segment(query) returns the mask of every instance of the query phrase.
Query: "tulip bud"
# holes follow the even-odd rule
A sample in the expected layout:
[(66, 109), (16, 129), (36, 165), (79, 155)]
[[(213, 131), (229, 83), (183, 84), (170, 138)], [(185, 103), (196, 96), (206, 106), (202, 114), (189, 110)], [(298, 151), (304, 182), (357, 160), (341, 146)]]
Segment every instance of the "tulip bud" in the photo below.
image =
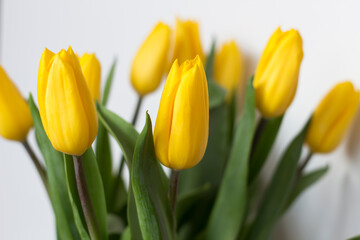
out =
[(169, 74), (163, 90), (156, 122), (154, 134), (154, 140), (156, 152), (158, 158), (162, 164), (170, 168), (178, 170), (187, 169), (192, 167), (199, 163), (203, 156), (207, 145), (209, 126), (209, 103), (207, 82), (203, 65), (198, 55), (195, 59), (185, 61), (180, 67), (177, 60), (174, 63)]
[(230, 41), (222, 46), (221, 50), (216, 54), (214, 62), (214, 77), (217, 83), (228, 91), (227, 96), (230, 97), (232, 93), (237, 87), (242, 80), (244, 70), (242, 57), (239, 49), (234, 41)]
[(202, 49), (199, 32), (198, 23), (195, 21), (182, 21), (178, 18), (176, 22), (175, 39), (174, 48), (173, 52), (173, 56), (171, 60), (170, 65), (177, 59), (181, 65), (185, 60), (192, 59), (199, 55), (201, 60), (204, 62), (205, 61), (205, 57)]
[(170, 28), (166, 25), (160, 22), (158, 23), (142, 45), (134, 59), (131, 70), (131, 82), (133, 86), (140, 96), (143, 96), (155, 90), (159, 85), (164, 72), (167, 65), (167, 59), (169, 47), (170, 37)]
[(82, 155), (91, 145), (97, 135), (98, 125), (97, 115), (95, 109), (95, 104), (81, 69), (79, 61), (70, 46), (67, 51), (61, 50), (57, 55), (46, 49), (43, 53), (40, 62), (38, 78), (38, 97), (40, 116), (46, 133), (54, 148), (59, 151), (73, 155)]
[(355, 90), (353, 84), (348, 81), (338, 84), (325, 96), (316, 109), (313, 115), (307, 132), (306, 141), (312, 152), (321, 153), (327, 153), (332, 151), (339, 145), (355, 115), (359, 102), (360, 92)]
[(29, 107), (26, 101), (21, 94), (17, 88), (10, 79), (2, 67), (0, 65), (0, 131), (0, 135), (5, 138), (9, 140), (24, 141), (29, 131), (33, 125), (33, 123)]
[(80, 58), (79, 58), (82, 71), (86, 80), (92, 96), (94, 100), (100, 100), (100, 94), (101, 74), (101, 68), (100, 63), (96, 57), (95, 54), (90, 54), (86, 53)]
[(300, 67), (303, 56), (302, 43), (302, 39), (298, 31), (292, 29), (283, 33), (279, 27), (271, 37), (258, 64), (255, 74), (253, 84), (255, 91), (256, 101), (256, 105), (264, 117), (269, 118), (277, 117), (283, 115), (292, 102), (296, 92)]

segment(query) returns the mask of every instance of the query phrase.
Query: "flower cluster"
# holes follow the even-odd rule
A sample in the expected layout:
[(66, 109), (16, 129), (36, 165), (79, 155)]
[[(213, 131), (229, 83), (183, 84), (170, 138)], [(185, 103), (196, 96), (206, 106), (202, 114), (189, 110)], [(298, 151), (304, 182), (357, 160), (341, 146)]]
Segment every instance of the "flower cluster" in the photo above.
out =
[[(302, 37), (297, 30), (282, 31), (279, 27), (271, 36), (258, 63), (254, 75), (247, 82), (244, 75), (245, 63), (240, 49), (234, 40), (227, 41), (217, 51), (214, 43), (207, 57), (203, 50), (197, 22), (177, 19), (175, 29), (161, 22), (156, 25), (142, 44), (134, 58), (130, 72), (130, 80), (138, 95), (138, 103), (131, 124), (105, 107), (114, 77), (115, 61), (111, 69), (104, 89), (101, 93), (101, 65), (95, 55), (86, 53), (80, 57), (70, 47), (56, 54), (45, 48), (40, 60), (37, 85), (38, 108), (31, 95), (27, 102), (0, 65), (0, 135), (6, 139), (21, 142), (31, 157), (43, 181), (53, 207), (59, 239), (206, 239), (213, 240), (242, 239), (257, 240), (268, 239), (277, 221), (303, 191), (322, 177), (328, 171), (328, 165), (308, 173), (304, 170), (314, 153), (330, 153), (339, 145), (352, 121), (358, 108), (360, 93), (350, 81), (342, 82), (333, 87), (320, 103), (304, 126), (287, 146), (264, 193), (258, 189), (259, 176), (275, 140), (285, 114), (296, 94), (303, 55)], [(144, 98), (159, 87), (164, 76), (166, 79), (153, 132), (151, 119), (147, 113), (144, 129), (139, 133), (134, 127)], [(111, 151), (110, 136), (115, 139), (122, 151), (120, 167), (115, 175)], [(45, 165), (38, 159), (27, 141), (28, 133), (33, 126)], [(125, 163), (129, 172), (129, 185), (127, 189), (122, 174)], [(244, 95), (244, 106), (237, 107), (239, 93)], [(169, 179), (159, 162), (172, 171)], [(304, 160), (299, 160), (306, 144), (308, 153)], [(256, 125), (256, 108), (261, 115)], [(263, 196), (260, 202), (257, 196)]]

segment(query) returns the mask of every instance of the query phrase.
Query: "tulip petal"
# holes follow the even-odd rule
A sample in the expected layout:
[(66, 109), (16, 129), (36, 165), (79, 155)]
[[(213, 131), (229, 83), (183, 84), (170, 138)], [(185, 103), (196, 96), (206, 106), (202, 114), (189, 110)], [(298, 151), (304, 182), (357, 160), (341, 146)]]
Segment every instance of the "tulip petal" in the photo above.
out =
[(131, 82), (134, 87), (138, 93), (142, 96), (147, 94), (155, 90), (159, 85), (166, 66), (167, 62), (168, 51), (170, 43), (170, 28), (166, 25), (160, 22), (156, 26), (144, 42), (134, 59), (131, 70)]
[(300, 67), (303, 56), (302, 45), (302, 40), (300, 34), (294, 29), (282, 33), (279, 27), (272, 36), (269, 41), (259, 62), (255, 75), (254, 83), (253, 83), (256, 93), (256, 105), (264, 117), (269, 118), (277, 117), (283, 115), (292, 102), (296, 92)]
[(41, 114), (42, 122), (45, 130), (47, 133), (47, 121), (45, 111), (45, 100), (47, 85), (49, 72), (53, 58), (55, 54), (49, 50), (45, 48), (45, 49), (41, 57), (39, 68), (38, 77), (38, 82), (37, 86), (38, 96), (39, 110)]
[(313, 152), (320, 152), (324, 153), (329, 152), (335, 149), (342, 139), (348, 127), (356, 112), (359, 102), (359, 92), (356, 92), (351, 82), (347, 81), (336, 85), (325, 97), (321, 102), (315, 111), (312, 120), (307, 136), (307, 142)]
[(91, 93), (92, 97), (96, 100), (100, 101), (100, 94), (101, 74), (101, 67), (99, 62), (95, 55), (96, 54), (89, 54), (85, 53), (80, 59), (80, 65)]
[(199, 64), (200, 60), (198, 56), (194, 61), (194, 63), (186, 62), (184, 64), (181, 81), (176, 96), (174, 103), (173, 117), (171, 126), (171, 130), (169, 142), (169, 166), (174, 169), (184, 169), (193, 167), (202, 159), (207, 145), (208, 135), (208, 110), (207, 84), (204, 71), (202, 65), (200, 67)]
[(87, 118), (83, 108), (74, 72), (71, 65), (61, 59), (59, 55), (57, 55), (50, 70), (45, 101), (46, 116), (48, 129), (48, 133), (49, 137), (52, 141), (54, 148), (65, 153), (81, 155), (89, 146), (88, 142), (89, 134), (89, 126)]
[(0, 131), (0, 135), (9, 140), (21, 141), (25, 140), (28, 133), (33, 124), (32, 118), (31, 116), (29, 107), (26, 101), (22, 96), (20, 92), (14, 84), (7, 75), (3, 68), (0, 65)]
[(243, 63), (240, 51), (234, 41), (230, 41), (230, 42), (223, 45), (221, 49), (218, 53), (215, 58), (214, 65), (214, 77), (218, 84), (228, 91), (227, 98), (229, 99), (232, 93), (238, 85), (242, 80), (243, 70)]
[(181, 79), (181, 73), (179, 69), (178, 61), (176, 60), (173, 64), (167, 80), (165, 84), (161, 99), (154, 132), (154, 139), (156, 154), (159, 159), (161, 163), (167, 166), (169, 165), (168, 158), (168, 153), (169, 141), (171, 129), (173, 110), (175, 98)]

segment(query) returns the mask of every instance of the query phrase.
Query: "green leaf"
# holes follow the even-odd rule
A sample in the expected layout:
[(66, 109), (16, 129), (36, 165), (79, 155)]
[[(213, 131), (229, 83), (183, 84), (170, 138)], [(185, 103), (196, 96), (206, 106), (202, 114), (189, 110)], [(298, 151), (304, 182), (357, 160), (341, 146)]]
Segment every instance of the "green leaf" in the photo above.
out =
[(215, 57), (216, 43), (215, 39), (213, 39), (211, 47), (210, 52), (207, 57), (205, 67), (205, 72), (208, 79), (208, 80), (213, 77), (213, 71), (214, 61)]
[(106, 106), (108, 99), (109, 95), (113, 80), (115, 69), (117, 61), (117, 59), (115, 58), (112, 65), (107, 77), (105, 87), (103, 91), (102, 103), (105, 107)]
[(204, 199), (204, 196), (209, 192), (211, 188), (211, 184), (204, 184), (204, 185), (180, 197), (177, 201), (176, 215), (178, 228), (179, 228), (191, 218), (194, 211), (196, 211), (196, 207), (198, 202)]
[(229, 109), (227, 105), (223, 104), (222, 105), (210, 110), (209, 115), (209, 137), (206, 151), (203, 158), (198, 165), (192, 168), (181, 171), (179, 185), (179, 196), (186, 194), (204, 185), (210, 183), (211, 187), (217, 188), (220, 184), (229, 148), (229, 124), (228, 126)]
[(212, 109), (220, 105), (225, 101), (226, 91), (226, 90), (219, 86), (214, 80), (210, 79), (208, 79), (208, 83), (209, 99), (209, 109)]
[(216, 107), (220, 105), (225, 101), (226, 91), (226, 90), (221, 87), (214, 81), (213, 76), (213, 71), (215, 55), (216, 46), (216, 42), (217, 41), (213, 40), (211, 47), (210, 53), (208, 54), (205, 66), (205, 71), (207, 79), (208, 84), (209, 98), (209, 108), (211, 109)]
[(90, 197), (94, 210), (95, 214), (100, 230), (103, 239), (108, 239), (108, 231), (107, 226), (108, 228), (107, 217), (107, 211), (104, 191), (100, 173), (96, 160), (95, 155), (91, 147), (82, 155), (82, 158), (84, 170), (86, 181), (88, 188)]
[(287, 148), (277, 166), (270, 183), (267, 188), (254, 222), (247, 239), (252, 240), (258, 240), (267, 239), (270, 235), (272, 230), (286, 203), (295, 181), (298, 163), (300, 158), (305, 137), (309, 121), (308, 122), (296, 137), (295, 137)]
[[(137, 139), (139, 135), (133, 126), (114, 113), (108, 110), (104, 107), (97, 103), (97, 109), (99, 118), (102, 123), (107, 130), (115, 139), (119, 145), (125, 157), (126, 162), (129, 170), (133, 169), (132, 168), (132, 163), (133, 155)], [(137, 213), (135, 201), (133, 194), (131, 183), (130, 182), (129, 188), (127, 208), (128, 221), (130, 226), (131, 234), (134, 239), (142, 239), (140, 227), (138, 218)], [(129, 175), (131, 175), (131, 171), (129, 171)], [(131, 182), (131, 176), (130, 179)]]
[(108, 110), (103, 106), (97, 103), (96, 105), (98, 113), (99, 118), (102, 123), (106, 129), (115, 139), (119, 145), (125, 157), (126, 162), (129, 169), (131, 169), (131, 164), (135, 147), (136, 141), (139, 135), (138, 133), (132, 125), (114, 113)]
[(71, 204), (73, 214), (77, 228), (79, 231), (82, 240), (90, 240), (89, 234), (88, 234), (86, 225), (80, 201), (78, 194), (75, 177), (73, 158), (73, 157), (69, 155), (63, 154), (64, 161), (65, 163), (66, 179), (68, 192)]
[(108, 214), (107, 218), (108, 220), (108, 227), (109, 235), (120, 235), (124, 230), (124, 224), (121, 218), (118, 216), (114, 214)]
[(257, 142), (251, 155), (249, 165), (249, 186), (258, 175), (262, 168), (274, 143), (280, 127), (283, 117), (284, 116), (279, 117), (267, 120), (262, 119), (259, 121), (266, 121), (265, 125)]
[(143, 238), (141, 231), (138, 215), (136, 206), (135, 199), (131, 182), (131, 177), (130, 180), (129, 190), (128, 199), (128, 210), (127, 208), (128, 220), (129, 224), (132, 238), (138, 240), (142, 240)]
[[(112, 195), (113, 193), (113, 201), (111, 204), (111, 209), (108, 209), (108, 211), (118, 214), (126, 213), (124, 211), (124, 210), (126, 207), (126, 206), (128, 199), (128, 195), (127, 190), (125, 186), (124, 180), (121, 176), (120, 179), (115, 179), (120, 182), (113, 188), (117, 187), (117, 189), (114, 189)], [(123, 214), (123, 220), (125, 221), (126, 218), (126, 214)]]
[(31, 95), (29, 96), (29, 102), (30, 109), (34, 124), (36, 139), (46, 165), (47, 177), (49, 184), (49, 190), (50, 198), (55, 215), (57, 228), (62, 230), (57, 232), (61, 239), (82, 239), (77, 229), (73, 215), (70, 200), (68, 195), (64, 163), (63, 161), (62, 154), (54, 149), (45, 132), (40, 117), (39, 112), (35, 104)]
[[(132, 239), (131, 236), (130, 228), (129, 227), (125, 228), (125, 229), (121, 237), (121, 240), (130, 240)], [(133, 238), (134, 240), (137, 238)]]
[(112, 173), (112, 159), (110, 141), (109, 136), (106, 129), (103, 125), (101, 121), (99, 121), (99, 125), (97, 138), (96, 143), (96, 158), (102, 180), (107, 206), (111, 206), (110, 205), (112, 194), (114, 179)]
[(309, 173), (308, 173), (300, 178), (291, 192), (291, 193), (283, 210), (284, 213), (293, 203), (294, 203), (298, 196), (300, 196), (304, 191), (323, 177), (327, 172), (329, 168), (330, 167), (327, 166), (320, 168)]
[(350, 240), (360, 240), (360, 235), (358, 236), (357, 236), (347, 239)]
[[(91, 147), (82, 155), (82, 160), (85, 174), (86, 184), (88, 188), (89, 194), (96, 218), (99, 228), (102, 239), (108, 239), (108, 229), (106, 205), (105, 196), (100, 174), (95, 157), (95, 155)], [(64, 158), (66, 163), (66, 168), (68, 183), (69, 192), (74, 200), (73, 208), (74, 212), (74, 215), (81, 210), (82, 210), (78, 194), (74, 171), (73, 160), (71, 156), (64, 154)]]
[(244, 108), (242, 116), (238, 124), (237, 124), (233, 142), (228, 163), (227, 164), (222, 182), (207, 226), (206, 239), (212, 240), (221, 239), (235, 239), (239, 231), (243, 221), (246, 203), (248, 161), (254, 133), (255, 123), (255, 99), (254, 90), (252, 86), (252, 80), (250, 80), (247, 85)]
[(144, 240), (165, 239), (171, 239), (172, 220), (170, 205), (167, 195), (167, 191), (163, 186), (163, 181), (161, 171), (161, 167), (156, 159), (153, 140), (151, 119), (147, 113), (146, 124), (137, 141), (134, 153), (133, 164), (131, 172), (131, 182), (136, 204), (140, 227), (142, 235)]

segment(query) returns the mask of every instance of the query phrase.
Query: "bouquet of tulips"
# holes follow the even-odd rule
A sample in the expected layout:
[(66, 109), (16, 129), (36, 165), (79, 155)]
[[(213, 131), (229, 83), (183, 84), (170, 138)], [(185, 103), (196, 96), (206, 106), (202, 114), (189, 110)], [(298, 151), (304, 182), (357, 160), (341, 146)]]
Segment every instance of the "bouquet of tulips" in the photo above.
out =
[[(70, 47), (56, 54), (46, 49), (42, 54), (39, 67), (36, 104), (32, 96), (26, 101), (0, 66), (0, 135), (7, 139), (21, 142), (28, 152), (44, 184), (53, 208), (58, 240), (98, 240), (115, 239), (154, 240), (158, 239), (257, 240), (269, 239), (277, 222), (301, 193), (327, 173), (328, 165), (307, 173), (305, 169), (313, 154), (330, 152), (338, 146), (353, 118), (359, 103), (359, 93), (349, 81), (337, 84), (323, 99), (308, 120), (285, 149), (269, 182), (262, 183), (259, 176), (275, 140), (285, 113), (295, 96), (303, 53), (301, 36), (297, 30), (282, 31), (279, 27), (271, 36), (260, 59), (253, 77), (246, 82), (243, 78), (244, 67), (241, 52), (233, 40), (216, 50), (215, 42), (206, 58), (201, 46), (197, 22), (177, 20), (174, 38), (167, 24), (158, 23), (141, 46), (133, 61), (131, 72), (131, 82), (139, 97), (132, 124), (106, 108), (115, 70), (116, 62), (112, 65), (103, 91), (100, 95), (100, 64), (94, 54), (88, 54), (78, 57)], [(154, 127), (148, 114), (138, 116), (147, 120), (140, 133), (134, 128), (144, 97), (158, 88), (165, 73), (167, 78), (164, 86)], [(121, 149), (122, 155), (119, 169), (114, 169), (110, 138), (114, 138)], [(41, 152), (41, 159), (35, 155), (27, 140), (27, 133), (34, 126), (37, 144)], [(127, 185), (122, 173), (128, 168), (129, 180)], [(170, 177), (165, 172), (166, 167), (171, 170)], [(261, 116), (256, 118), (256, 108)]]

